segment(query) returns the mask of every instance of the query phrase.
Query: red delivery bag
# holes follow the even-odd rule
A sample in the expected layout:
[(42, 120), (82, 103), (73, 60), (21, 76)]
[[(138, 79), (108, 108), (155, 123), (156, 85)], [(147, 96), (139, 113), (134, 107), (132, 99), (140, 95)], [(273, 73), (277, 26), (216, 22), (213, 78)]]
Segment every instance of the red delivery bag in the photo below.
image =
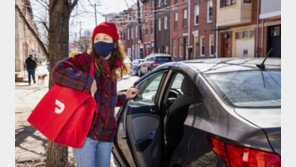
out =
[[(96, 102), (92, 95), (88, 93), (70, 88), (62, 86), (55, 84), (40, 101), (35, 108), (28, 118), (27, 121), (34, 127), (50, 140), (57, 144), (78, 148), (82, 147), (89, 131), (96, 106)], [(94, 66), (92, 61), (90, 73), (92, 76), (94, 72)]]

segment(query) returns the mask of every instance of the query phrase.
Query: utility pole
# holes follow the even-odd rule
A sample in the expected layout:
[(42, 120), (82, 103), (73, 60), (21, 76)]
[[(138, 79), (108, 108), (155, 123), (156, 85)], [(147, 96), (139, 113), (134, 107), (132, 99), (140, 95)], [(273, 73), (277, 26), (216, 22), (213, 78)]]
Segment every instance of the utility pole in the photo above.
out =
[[(142, 46), (143, 46), (143, 42), (142, 31), (142, 22), (140, 16), (140, 4), (139, 0), (137, 0), (137, 12), (138, 10), (137, 14), (139, 26), (138, 27), (139, 33), (139, 37), (140, 43), (138, 43)], [(143, 55), (143, 48), (140, 48), (140, 58), (144, 58)]]
[(79, 35), (79, 39), (81, 36), (81, 22), (80, 20), (80, 24)]
[(95, 16), (95, 26), (97, 26), (97, 20), (96, 7), (96, 3), (94, 4)]

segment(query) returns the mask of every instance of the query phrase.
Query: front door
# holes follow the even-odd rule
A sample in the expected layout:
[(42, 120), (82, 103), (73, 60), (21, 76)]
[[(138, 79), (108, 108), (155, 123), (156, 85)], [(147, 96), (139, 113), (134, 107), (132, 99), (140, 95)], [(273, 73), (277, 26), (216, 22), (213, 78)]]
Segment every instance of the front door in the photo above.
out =
[[(273, 49), (273, 51), (272, 51), (270, 56), (273, 57), (277, 57), (281, 58), (281, 26), (279, 25), (275, 26), (268, 27), (268, 39), (267, 54), (268, 52), (272, 47)], [(265, 54), (264, 56), (266, 56)]]
[[(128, 101), (122, 115), (118, 118), (119, 124), (117, 135), (117, 143), (126, 143), (122, 140), (127, 140), (127, 144), (119, 146), (120, 149), (125, 157), (126, 160), (129, 161), (129, 165), (133, 166), (134, 163), (136, 166), (147, 167), (155, 167), (160, 166), (161, 160), (161, 149), (162, 145), (161, 138), (161, 127), (160, 125), (161, 113), (157, 104), (158, 98), (158, 93), (164, 78), (166, 71), (163, 71), (152, 74), (135, 86), (139, 90), (139, 94), (134, 98)], [(132, 155), (134, 162), (130, 163)]]
[(231, 37), (230, 33), (222, 33), (222, 53), (221, 57), (231, 57), (231, 52), (232, 46), (231, 41)]

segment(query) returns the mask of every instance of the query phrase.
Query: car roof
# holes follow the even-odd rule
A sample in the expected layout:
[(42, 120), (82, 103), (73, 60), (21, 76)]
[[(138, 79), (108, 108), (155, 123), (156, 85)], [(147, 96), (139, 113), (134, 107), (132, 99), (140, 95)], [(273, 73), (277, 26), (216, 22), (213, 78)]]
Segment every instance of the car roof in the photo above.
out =
[(162, 53), (154, 53), (156, 54), (151, 54), (146, 57), (150, 56), (149, 57), (151, 56), (160, 57), (171, 57), (171, 55)]
[[(255, 65), (263, 63), (264, 58), (209, 58), (207, 59), (199, 59), (193, 60), (183, 61), (183, 63), (188, 64), (204, 74), (213, 73), (229, 72), (234, 71), (256, 70), (260, 69)], [(281, 59), (279, 58), (267, 58), (264, 64), (266, 69), (281, 69)]]
[[(260, 69), (255, 65), (263, 63), (264, 58), (237, 58), (233, 57), (235, 58), (204, 58), (200, 59), (183, 61), (171, 62), (166, 63), (158, 67), (160, 69), (172, 67), (176, 67), (180, 68), (184, 67), (184, 69), (189, 70), (185, 67), (191, 67), (191, 69), (199, 73), (203, 74), (218, 73), (226, 72), (241, 71), (252, 70), (256, 70)], [(269, 70), (273, 69), (276, 70), (281, 70), (281, 59), (279, 58), (274, 58), (268, 57), (270, 58), (267, 58), (264, 64), (266, 69)]]

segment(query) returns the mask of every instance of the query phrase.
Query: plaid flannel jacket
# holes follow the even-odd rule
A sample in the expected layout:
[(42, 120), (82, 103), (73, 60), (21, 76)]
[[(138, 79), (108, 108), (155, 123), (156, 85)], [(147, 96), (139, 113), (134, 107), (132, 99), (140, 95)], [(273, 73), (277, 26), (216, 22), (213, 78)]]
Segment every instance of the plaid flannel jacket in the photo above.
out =
[[(122, 106), (126, 101), (126, 95), (123, 93), (117, 91), (117, 81), (111, 81), (111, 70), (106, 60), (102, 58), (103, 65), (107, 73), (106, 79), (99, 76), (99, 71), (95, 68), (94, 72), (94, 76), (90, 75), (89, 73), (91, 65), (91, 60), (93, 59), (89, 54), (85, 53), (83, 54), (78, 54), (73, 57), (69, 57), (57, 63), (57, 64), (53, 71), (52, 75), (54, 83), (60, 85), (83, 91), (90, 92), (91, 85), (95, 79), (97, 83), (97, 91), (95, 97), (97, 104), (97, 109), (94, 114), (91, 126), (89, 131), (88, 136), (95, 140), (103, 141), (108, 142), (112, 142), (116, 131), (116, 119), (114, 111), (116, 106)], [(113, 63), (112, 71), (123, 65), (123, 62), (117, 59)]]

